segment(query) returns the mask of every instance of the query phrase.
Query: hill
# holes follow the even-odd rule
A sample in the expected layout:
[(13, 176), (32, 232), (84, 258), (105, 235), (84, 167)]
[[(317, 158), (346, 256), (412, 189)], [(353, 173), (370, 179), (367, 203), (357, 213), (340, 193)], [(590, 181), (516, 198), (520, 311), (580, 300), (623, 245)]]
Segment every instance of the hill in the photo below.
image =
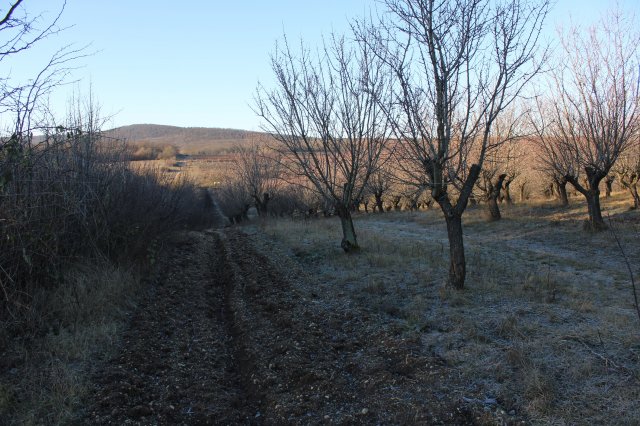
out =
[(112, 129), (106, 132), (107, 136), (125, 139), (132, 144), (161, 146), (172, 145), (178, 148), (184, 154), (217, 154), (226, 152), (235, 145), (253, 142), (267, 142), (270, 138), (269, 134), (235, 129), (192, 127), (182, 127), (152, 124), (135, 124)]

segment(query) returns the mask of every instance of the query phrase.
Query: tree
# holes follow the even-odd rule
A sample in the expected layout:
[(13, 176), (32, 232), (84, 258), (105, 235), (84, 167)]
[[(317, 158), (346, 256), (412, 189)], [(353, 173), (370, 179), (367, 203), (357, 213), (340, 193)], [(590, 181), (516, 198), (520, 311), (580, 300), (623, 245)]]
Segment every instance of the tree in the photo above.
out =
[(640, 206), (640, 196), (638, 190), (638, 185), (640, 182), (640, 146), (639, 144), (633, 152), (630, 152), (617, 162), (614, 170), (621, 185), (628, 190), (633, 200), (633, 204), (632, 209), (638, 209)]
[[(492, 138), (493, 125), (502, 112), (517, 98), (525, 86), (540, 70), (540, 64), (534, 64), (540, 31), (549, 8), (549, 2), (469, 0), (387, 0), (386, 4), (393, 17), (392, 21), (373, 27), (357, 24), (358, 36), (361, 43), (373, 47), (395, 78), (393, 102), (386, 110), (398, 142), (396, 157), (406, 175), (415, 177), (417, 183), (426, 180), (432, 196), (443, 212), (447, 227), (450, 252), (449, 284), (458, 289), (463, 289), (466, 273), (462, 226), (462, 217), (482, 168), (485, 157), (497, 144)], [(469, 157), (470, 152), (478, 153), (472, 163)], [(457, 186), (459, 190), (449, 191)]]
[(517, 116), (514, 108), (503, 113), (495, 122), (492, 132), (492, 142), (496, 147), (487, 153), (479, 178), (476, 182), (476, 186), (483, 194), (488, 206), (490, 220), (501, 220), (501, 214), (498, 202), (502, 200), (502, 194), (505, 194), (508, 203), (512, 202), (509, 191), (509, 186), (519, 172), (516, 161), (518, 160), (517, 148), (520, 141), (519, 136), (525, 132), (517, 126), (523, 121)]
[(607, 228), (601, 214), (599, 184), (607, 176), (620, 156), (637, 140), (639, 120), (639, 81), (638, 64), (640, 57), (640, 34), (631, 20), (623, 18), (620, 11), (610, 14), (585, 32), (573, 27), (568, 33), (561, 35), (563, 52), (562, 63), (553, 73), (548, 103), (552, 112), (551, 132), (555, 135), (558, 150), (572, 157), (571, 161), (584, 171), (584, 181), (580, 179), (577, 173), (567, 173), (563, 176), (587, 201), (589, 218), (586, 223), (591, 231)]
[(257, 90), (255, 110), (264, 121), (264, 129), (272, 134), (278, 143), (277, 147), (283, 158), (282, 164), (291, 175), (298, 176), (297, 183), (311, 187), (334, 208), (341, 221), (343, 235), (341, 246), (346, 252), (359, 249), (350, 210), (355, 200), (360, 200), (370, 177), (382, 165), (381, 156), (389, 135), (386, 117), (380, 105), (386, 98), (388, 85), (382, 68), (378, 66), (375, 56), (366, 45), (348, 46), (344, 37), (332, 36), (315, 55), (302, 45), (299, 54), (294, 54), (285, 37), (283, 46), (277, 46), (271, 61), (277, 84), (276, 88), (268, 90), (261, 86)]
[(552, 180), (549, 189), (551, 197), (555, 193), (560, 200), (561, 206), (566, 207), (569, 203), (566, 186), (569, 182), (569, 177), (577, 181), (580, 177), (580, 169), (579, 164), (573, 152), (566, 149), (563, 140), (562, 128), (557, 125), (555, 115), (556, 111), (551, 101), (537, 96), (534, 107), (530, 109), (530, 123), (532, 127), (532, 132), (537, 141), (536, 149), (537, 169)]
[(374, 210), (380, 213), (384, 212), (383, 196), (388, 193), (391, 188), (393, 183), (390, 171), (386, 168), (381, 168), (372, 174), (367, 185), (367, 189), (370, 194), (373, 195), (375, 203), (374, 206)]
[[(71, 46), (64, 46), (56, 51), (35, 75), (27, 81), (21, 81), (9, 75), (0, 75), (0, 115), (8, 114), (12, 116), (10, 120), (15, 127), (11, 130), (23, 143), (31, 143), (24, 136), (30, 134), (34, 129), (32, 122), (32, 113), (38, 109), (40, 113), (47, 108), (42, 102), (47, 100), (47, 95), (55, 88), (61, 85), (68, 77), (72, 69), (72, 62), (82, 57), (86, 56), (85, 47), (75, 49)], [(15, 55), (22, 55), (44, 40), (64, 30), (57, 25), (59, 21), (67, 3), (63, 1), (59, 11), (50, 19), (44, 14), (34, 16), (23, 7), (23, 0), (11, 1), (6, 8), (0, 9), (0, 63), (4, 63)]]
[(280, 162), (275, 153), (268, 150), (265, 145), (261, 145), (256, 142), (254, 142), (248, 146), (238, 146), (233, 149), (233, 173), (235, 178), (239, 184), (245, 186), (245, 191), (253, 201), (257, 211), (260, 216), (267, 216), (269, 201), (272, 199), (277, 188), (280, 175), (279, 166)]

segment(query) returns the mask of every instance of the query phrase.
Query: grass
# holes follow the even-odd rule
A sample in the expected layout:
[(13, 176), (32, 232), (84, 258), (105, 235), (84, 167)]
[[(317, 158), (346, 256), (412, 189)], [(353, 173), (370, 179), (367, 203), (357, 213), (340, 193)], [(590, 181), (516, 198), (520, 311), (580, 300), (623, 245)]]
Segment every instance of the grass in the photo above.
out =
[(67, 273), (65, 285), (48, 292), (44, 290), (36, 296), (42, 305), (33, 307), (40, 312), (46, 312), (44, 334), (11, 340), (1, 355), (7, 374), (0, 375), (0, 418), (14, 425), (63, 424), (71, 421), (81, 399), (87, 392), (88, 378), (95, 361), (109, 354), (123, 327), (126, 319), (125, 314), (133, 305), (142, 287), (138, 273), (104, 263), (95, 263), (77, 267)]
[[(331, 218), (308, 221), (277, 220), (261, 224), (264, 233), (307, 271), (318, 278), (318, 291), (329, 297), (343, 297), (369, 311), (382, 328), (387, 326), (422, 342), (422, 350), (440, 358), (466, 378), (468, 388), (451, 390), (457, 397), (493, 395), (503, 406), (524, 414), (535, 423), (571, 424), (604, 423), (634, 424), (640, 417), (640, 407), (633, 403), (640, 398), (640, 325), (635, 314), (629, 279), (622, 259), (609, 232), (589, 233), (582, 231), (581, 221), (586, 217), (586, 207), (581, 200), (573, 199), (570, 208), (560, 208), (548, 202), (503, 207), (503, 221), (487, 222), (482, 208), (469, 209), (463, 217), (468, 270), (466, 289), (461, 293), (445, 286), (448, 263), (448, 248), (444, 222), (439, 211), (394, 212), (356, 216), (355, 225), (362, 251), (354, 256), (341, 253), (339, 221)], [(603, 201), (605, 214), (610, 215), (630, 259), (640, 258), (639, 213), (628, 211), (629, 199), (621, 193)]]

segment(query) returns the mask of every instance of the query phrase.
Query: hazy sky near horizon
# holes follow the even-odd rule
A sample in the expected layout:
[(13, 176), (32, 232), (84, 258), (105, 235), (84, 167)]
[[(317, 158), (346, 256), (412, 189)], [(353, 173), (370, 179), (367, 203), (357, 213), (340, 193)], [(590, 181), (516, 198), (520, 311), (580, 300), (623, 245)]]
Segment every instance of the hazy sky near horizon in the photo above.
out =
[[(272, 73), (268, 57), (284, 32), (290, 40), (302, 39), (310, 46), (318, 45), (323, 34), (348, 32), (349, 20), (383, 7), (374, 0), (270, 0), (173, 2), (166, 0), (68, 0), (60, 23), (69, 28), (14, 60), (2, 62), (0, 72), (30, 77), (35, 74), (48, 60), (53, 50), (64, 45), (81, 46), (91, 44), (87, 51), (96, 53), (79, 60), (72, 76), (78, 83), (60, 88), (51, 97), (51, 106), (60, 118), (64, 115), (65, 101), (75, 89), (86, 93), (90, 84), (104, 116), (111, 116), (108, 127), (145, 123), (198, 127), (218, 127), (260, 130), (260, 119), (250, 110), (258, 80), (268, 87), (272, 82)], [(570, 23), (591, 24), (613, 3), (606, 0), (558, 0), (547, 22), (546, 36), (554, 38), (556, 26)], [(26, 0), (23, 5), (30, 13), (43, 13), (43, 19), (55, 15), (63, 0)], [(639, 15), (640, 4), (639, 0), (619, 0), (622, 9)]]

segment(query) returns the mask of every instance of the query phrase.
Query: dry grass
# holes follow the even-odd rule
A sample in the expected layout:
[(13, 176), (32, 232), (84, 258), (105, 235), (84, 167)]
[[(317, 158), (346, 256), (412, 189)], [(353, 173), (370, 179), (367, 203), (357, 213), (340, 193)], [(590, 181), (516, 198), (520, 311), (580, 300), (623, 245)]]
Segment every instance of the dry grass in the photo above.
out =
[(108, 355), (120, 333), (125, 319), (125, 312), (130, 309), (141, 289), (140, 280), (134, 272), (105, 264), (77, 267), (66, 275), (65, 284), (50, 292), (43, 290), (35, 297), (39, 300), (39, 306), (34, 306), (34, 312), (47, 312), (44, 319), (49, 325), (44, 334), (27, 338), (16, 338), (10, 341), (0, 355), (3, 372), (0, 377), (0, 423), (12, 425), (64, 424), (70, 421), (81, 399), (86, 393), (89, 374), (96, 360)]
[[(564, 210), (545, 201), (503, 208), (503, 221), (487, 223), (482, 208), (471, 209), (464, 214), (464, 227), (468, 266), (467, 288), (461, 293), (445, 287), (448, 264), (448, 249), (445, 226), (439, 211), (386, 213), (357, 216), (355, 225), (362, 251), (356, 255), (344, 255), (339, 247), (340, 229), (337, 219), (306, 221), (279, 220), (261, 224), (263, 231), (285, 248), (285, 252), (318, 278), (319, 290), (329, 297), (345, 298), (372, 313), (381, 327), (391, 327), (422, 342), (422, 350), (440, 358), (466, 379), (467, 388), (450, 390), (458, 397), (496, 397), (501, 406), (525, 415), (535, 423), (570, 424), (608, 423), (635, 424), (640, 416), (640, 325), (634, 309), (629, 279), (623, 261), (609, 232), (585, 233), (580, 222), (586, 217), (586, 205), (574, 198), (570, 207)], [(630, 259), (640, 258), (640, 218), (637, 212), (628, 212), (629, 201), (623, 193), (603, 201), (605, 215), (610, 215)]]

